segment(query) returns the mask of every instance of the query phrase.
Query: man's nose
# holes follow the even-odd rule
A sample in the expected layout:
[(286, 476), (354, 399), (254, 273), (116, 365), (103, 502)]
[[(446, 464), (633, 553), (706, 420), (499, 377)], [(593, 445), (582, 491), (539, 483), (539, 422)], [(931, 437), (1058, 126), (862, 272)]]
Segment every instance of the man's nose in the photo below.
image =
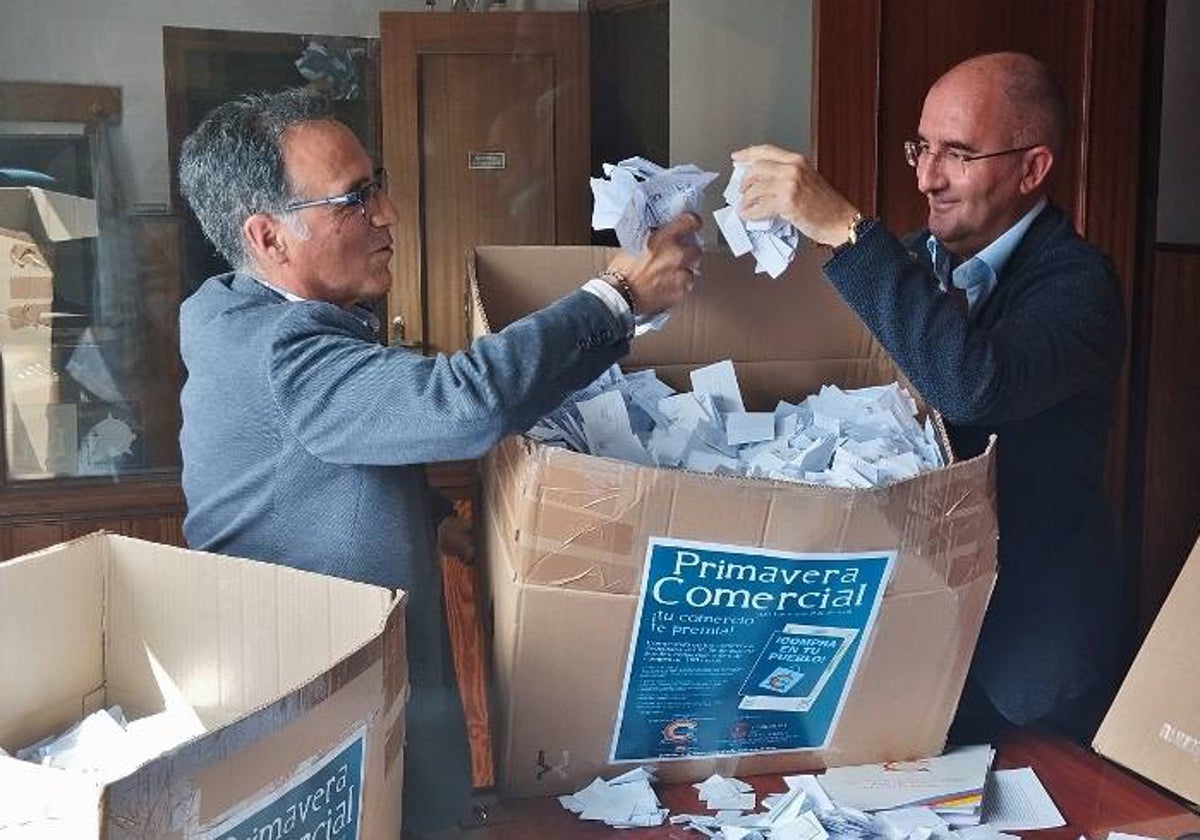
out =
[(369, 213), (369, 222), (376, 227), (388, 227), (397, 223), (399, 218), (398, 210), (394, 202), (386, 192), (380, 191)]
[(917, 185), (920, 192), (926, 194), (942, 188), (947, 184), (945, 161), (943, 157), (925, 153), (918, 158), (916, 167)]

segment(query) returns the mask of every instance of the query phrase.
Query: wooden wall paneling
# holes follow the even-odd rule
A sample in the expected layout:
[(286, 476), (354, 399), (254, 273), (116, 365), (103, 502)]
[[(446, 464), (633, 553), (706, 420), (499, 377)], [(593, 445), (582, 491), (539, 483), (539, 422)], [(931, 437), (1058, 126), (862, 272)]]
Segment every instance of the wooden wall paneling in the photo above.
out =
[(138, 518), (180, 514), (185, 510), (182, 490), (176, 477), (144, 479), (128, 477), (119, 483), (85, 480), (69, 481), (26, 482), (0, 495), (0, 527), (57, 516), (70, 520), (104, 517), (117, 510), (123, 515)]
[[(1171, 580), (1169, 559), (1158, 556), (1161, 544), (1150, 544), (1163, 531), (1164, 513), (1150, 509), (1157, 494), (1147, 488), (1152, 476), (1159, 476), (1162, 468), (1151, 460), (1149, 432), (1152, 393), (1150, 383), (1158, 359), (1154, 358), (1155, 345), (1172, 342), (1161, 334), (1165, 325), (1160, 320), (1158, 333), (1153, 329), (1156, 300), (1172, 306), (1167, 295), (1157, 296), (1159, 266), (1156, 253), (1158, 189), (1164, 76), (1166, 0), (1148, 0), (1146, 11), (1146, 56), (1144, 61), (1141, 172), (1139, 195), (1140, 216), (1137, 255), (1137, 282), (1133, 284), (1130, 311), (1127, 435), (1125, 467), (1124, 554), (1137, 560), (1129, 582), (1141, 636), (1148, 630)], [(1167, 462), (1168, 469), (1179, 464), (1174, 459)], [(1172, 288), (1172, 283), (1163, 283), (1164, 290)]]
[(419, 223), (421, 196), (418, 121), (418, 31), (407, 19), (383, 13), (380, 20), (381, 38), (381, 101), (384, 161), (389, 173), (391, 198), (397, 207), (399, 222), (393, 229), (395, 253), (392, 262), (392, 286), (388, 296), (388, 310), (393, 319), (402, 319), (402, 333), (397, 335), (394, 321), (387, 326), (389, 339), (419, 345), (425, 334), (425, 323), (422, 286), (423, 266)]
[(117, 485), (89, 481), (47, 482), (42, 485), (13, 487), (0, 494), (0, 560), (8, 559), (86, 534), (101, 528), (168, 544), (184, 546), (182, 527), (185, 506), (178, 480), (164, 478), (155, 480), (130, 479)]
[[(904, 161), (902, 141), (916, 137), (925, 94), (932, 83), (953, 65), (975, 54), (1006, 50), (1026, 51), (1045, 62), (1065, 89), (1073, 135), (1078, 138), (1085, 106), (1084, 61), (1088, 37), (1086, 24), (1089, 2), (1046, 3), (1041, 0), (1007, 0), (1003, 3), (965, 2), (958, 0), (922, 0), (918, 2), (891, 2), (883, 3), (880, 73), (879, 180), (881, 218), (898, 234), (921, 229), (927, 221), (927, 202), (917, 189), (914, 170)], [(1055, 162), (1050, 191), (1055, 202), (1078, 218), (1078, 193), (1073, 187), (1079, 180), (1080, 150), (1078, 143), (1069, 143), (1064, 155)]]
[(186, 547), (186, 542), (183, 538), (182, 529), (182, 516), (170, 516), (166, 517), (145, 517), (125, 519), (122, 523), (119, 533), (132, 537), (164, 544)]
[(1152, 276), (1154, 305), (1150, 314), (1147, 393), (1151, 395), (1146, 406), (1144, 488), (1141, 505), (1144, 515), (1140, 536), (1141, 552), (1139, 589), (1142, 630), (1146, 630), (1152, 622), (1200, 532), (1200, 482), (1196, 473), (1200, 458), (1200, 395), (1194, 363), (1200, 352), (1200, 248), (1158, 246), (1155, 251)]
[(57, 522), (35, 522), (12, 525), (3, 529), (4, 536), (2, 542), (5, 552), (4, 559), (9, 559), (59, 543), (68, 538), (64, 524)]
[(167, 545), (187, 547), (182, 530), (183, 514), (167, 515), (125, 516), (118, 513), (110, 516), (69, 519), (58, 517), (39, 521), (21, 522), (0, 525), (0, 562), (89, 534), (99, 529)]

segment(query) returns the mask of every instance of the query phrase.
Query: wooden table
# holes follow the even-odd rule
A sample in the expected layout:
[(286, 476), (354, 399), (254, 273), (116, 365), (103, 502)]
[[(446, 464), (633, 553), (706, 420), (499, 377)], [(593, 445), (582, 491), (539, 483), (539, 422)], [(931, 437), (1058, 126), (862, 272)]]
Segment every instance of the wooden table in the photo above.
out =
[[(1200, 816), (1186, 809), (1182, 804), (1094, 753), (1053, 734), (1035, 730), (1016, 730), (998, 744), (996, 768), (1033, 767), (1068, 823), (1065, 827), (1026, 833), (1030, 840), (1075, 840), (1083, 835), (1089, 840), (1104, 840), (1111, 830), (1171, 840), (1186, 832), (1200, 832)], [(649, 829), (614, 829), (601, 824), (581, 821), (561, 807), (554, 797), (502, 801), (488, 808), (488, 825), (463, 831), (463, 840), (559, 840), (566, 837), (587, 840), (702, 840), (702, 835), (677, 826), (666, 825)], [(706, 813), (690, 784), (655, 787), (664, 806), (674, 813)], [(786, 790), (781, 775), (748, 777), (760, 797), (765, 794)]]

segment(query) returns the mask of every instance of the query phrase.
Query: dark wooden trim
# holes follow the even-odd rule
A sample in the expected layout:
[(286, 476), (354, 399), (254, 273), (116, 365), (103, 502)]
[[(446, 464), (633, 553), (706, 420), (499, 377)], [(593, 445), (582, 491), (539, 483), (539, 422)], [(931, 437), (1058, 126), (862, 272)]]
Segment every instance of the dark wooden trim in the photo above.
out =
[(1178, 248), (1155, 243), (1162, 100), (1166, 0), (1148, 0), (1146, 7), (1146, 52), (1143, 64), (1143, 92), (1139, 203), (1142, 211), (1139, 221), (1137, 260), (1139, 281), (1134, 286), (1129, 303), (1130, 345), (1126, 458), (1124, 466), (1123, 554), (1130, 562), (1129, 589), (1135, 602), (1131, 607), (1141, 637), (1149, 628), (1166, 592), (1167, 583), (1173, 576), (1164, 576), (1159, 559), (1153, 556), (1154, 537), (1160, 529), (1159, 511), (1146, 510), (1151, 484), (1147, 471), (1152, 465), (1150, 388), (1154, 380), (1154, 307), (1160, 269), (1157, 254), (1200, 255), (1200, 246)]
[(38, 521), (55, 522), (82, 517), (111, 516), (126, 518), (182, 513), (186, 507), (177, 476), (167, 477), (141, 478), (124, 476), (120, 482), (95, 479), (67, 479), (15, 482), (9, 483), (0, 495), (0, 525)]
[(879, 72), (881, 28), (881, 0), (814, 0), (813, 109), (814, 119), (812, 155), (821, 174), (866, 215), (878, 215), (878, 156)]
[[(1136, 294), (1142, 272), (1138, 253), (1140, 153), (1143, 147), (1141, 118), (1143, 99), (1140, 71), (1144, 64), (1146, 15), (1143, 3), (1093, 3), (1088, 6), (1092, 29), (1087, 47), (1087, 99), (1085, 131), (1086, 152), (1081, 159), (1081, 175), (1086, 184), (1087, 203), (1081, 215), (1083, 235), (1111, 259), (1120, 280), (1130, 340), (1126, 342), (1126, 359), (1117, 387), (1107, 475), (1107, 483), (1123, 545), (1126, 480), (1131, 408), (1130, 365), (1131, 347), (1142, 338), (1132, 329)], [(1114, 55), (1123, 56), (1120, 62), (1107, 60)]]
[(645, 8), (669, 4), (669, 0), (588, 0), (587, 11), (592, 14), (634, 11)]
[[(1153, 232), (1156, 226), (1156, 218), (1154, 213), (1156, 197), (1156, 193), (1146, 206), (1147, 212), (1148, 231), (1143, 234), (1143, 240), (1154, 253), (1166, 253), (1200, 255), (1200, 244), (1192, 243), (1178, 243), (1159, 241), (1155, 241)], [(1157, 173), (1158, 157), (1154, 159), (1154, 172)]]
[(0, 81), (0, 120), (24, 122), (64, 122), (86, 124), (101, 120), (120, 121), (122, 114), (121, 88), (93, 85), (10, 81)]

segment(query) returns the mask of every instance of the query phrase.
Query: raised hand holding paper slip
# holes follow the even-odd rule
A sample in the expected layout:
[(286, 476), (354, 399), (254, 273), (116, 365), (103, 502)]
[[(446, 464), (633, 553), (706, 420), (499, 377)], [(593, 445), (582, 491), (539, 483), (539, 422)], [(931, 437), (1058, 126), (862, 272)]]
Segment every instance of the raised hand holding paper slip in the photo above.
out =
[(734, 256), (752, 253), (756, 261), (756, 273), (767, 273), (773, 278), (778, 278), (791, 262), (800, 243), (800, 234), (792, 224), (779, 216), (756, 220), (743, 220), (736, 210), (742, 199), (742, 180), (748, 168), (747, 164), (735, 163), (731, 177), (723, 193), (727, 205), (715, 211), (713, 215)]
[[(640, 157), (632, 157), (615, 164), (603, 164), (605, 178), (591, 178), (590, 183), (594, 200), (592, 222), (593, 230), (613, 229), (622, 248), (631, 254), (641, 254), (652, 233), (685, 212), (699, 213), (702, 206), (704, 189), (717, 175), (690, 164), (666, 168)], [(661, 329), (669, 316), (665, 311), (652, 316), (636, 318), (635, 335), (641, 335), (647, 331)], [(699, 234), (695, 234), (695, 245), (700, 246)]]

